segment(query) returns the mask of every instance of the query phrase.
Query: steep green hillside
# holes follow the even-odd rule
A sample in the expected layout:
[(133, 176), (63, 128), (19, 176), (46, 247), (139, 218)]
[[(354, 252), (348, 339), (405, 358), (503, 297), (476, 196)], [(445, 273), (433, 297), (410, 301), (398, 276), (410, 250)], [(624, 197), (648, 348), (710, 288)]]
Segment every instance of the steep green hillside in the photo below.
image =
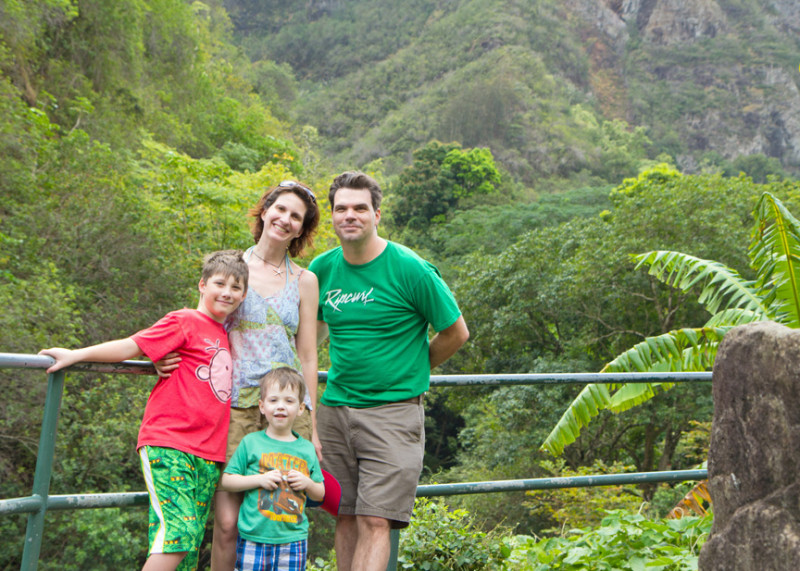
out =
[(368, 0), (292, 3), (279, 0), (255, 1), (225, 0), (238, 38), (252, 60), (271, 59), (291, 65), (301, 84), (295, 110), (298, 121), (317, 126), (325, 141), (325, 150), (338, 161), (359, 166), (381, 156), (390, 174), (409, 162), (411, 152), (432, 139), (459, 142), (466, 147), (489, 146), (500, 163), (520, 180), (532, 185), (543, 177), (568, 176), (583, 170), (611, 182), (635, 173), (642, 160), (667, 152), (687, 173), (709, 168), (725, 170), (740, 155), (762, 155), (780, 160), (784, 168), (796, 171), (800, 166), (800, 34), (800, 10), (792, 0), (650, 0), (628, 3), (593, 0), (466, 0), (449, 2)]

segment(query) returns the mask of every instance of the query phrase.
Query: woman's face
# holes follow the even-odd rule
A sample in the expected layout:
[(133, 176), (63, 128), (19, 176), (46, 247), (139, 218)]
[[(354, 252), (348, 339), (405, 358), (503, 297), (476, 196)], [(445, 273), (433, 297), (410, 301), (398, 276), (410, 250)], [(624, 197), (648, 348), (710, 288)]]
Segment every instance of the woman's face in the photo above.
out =
[(302, 199), (292, 192), (284, 192), (265, 210), (260, 214), (264, 224), (263, 237), (288, 244), (302, 233), (305, 216), (307, 208)]

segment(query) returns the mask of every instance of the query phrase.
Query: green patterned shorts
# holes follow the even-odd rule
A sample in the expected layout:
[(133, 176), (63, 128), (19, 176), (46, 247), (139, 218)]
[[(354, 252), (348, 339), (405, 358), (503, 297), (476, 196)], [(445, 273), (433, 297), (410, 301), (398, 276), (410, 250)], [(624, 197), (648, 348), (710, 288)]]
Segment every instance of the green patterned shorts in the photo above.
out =
[(150, 500), (149, 517), (149, 554), (188, 552), (178, 569), (197, 569), (198, 554), (210, 508), (210, 504), (221, 472), (218, 463), (170, 448), (144, 446), (139, 449), (141, 465)]

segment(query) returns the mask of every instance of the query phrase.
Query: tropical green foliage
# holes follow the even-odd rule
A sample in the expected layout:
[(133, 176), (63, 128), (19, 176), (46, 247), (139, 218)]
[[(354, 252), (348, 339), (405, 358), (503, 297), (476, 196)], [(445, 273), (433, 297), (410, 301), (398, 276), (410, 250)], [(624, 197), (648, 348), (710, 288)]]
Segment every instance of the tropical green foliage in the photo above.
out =
[[(759, 245), (787, 243), (781, 255), (772, 246), (750, 251), (760, 271), (751, 270), (745, 249), (753, 207), (765, 190), (794, 212), (800, 203), (785, 155), (721, 156), (703, 120), (712, 109), (726, 120), (725, 145), (768, 139), (779, 152), (783, 130), (765, 131), (763, 108), (775, 109), (797, 64), (793, 49), (751, 0), (737, 7), (749, 24), (695, 44), (654, 45), (630, 27), (614, 48), (565, 3), (552, 0), (310, 2), (234, 0), (189, 3), (178, 0), (0, 0), (0, 288), (2, 351), (33, 353), (49, 345), (78, 346), (127, 335), (180, 306), (194, 306), (200, 258), (212, 249), (248, 246), (247, 209), (271, 183), (297, 177), (315, 188), (323, 216), (317, 238), (301, 263), (335, 245), (325, 190), (335, 172), (360, 167), (377, 177), (386, 192), (380, 231), (435, 261), (456, 293), (473, 337), (442, 369), (446, 373), (595, 371), (633, 345), (615, 366), (693, 366), (707, 365), (725, 328), (764, 313), (790, 324), (797, 318), (785, 269), (796, 262), (793, 223), (774, 201), (761, 202)], [(638, 470), (691, 467), (702, 461), (704, 445), (686, 441), (710, 415), (710, 399), (705, 388), (650, 386), (649, 393), (618, 392), (589, 398), (619, 409), (643, 400), (623, 416), (602, 411), (559, 463), (549, 463), (538, 447), (579, 390), (571, 387), (517, 387), (437, 390), (428, 400), (426, 480), (454, 481), (552, 476), (623, 466)], [(609, 507), (651, 499), (661, 514), (675, 496), (665, 487), (554, 493), (541, 502), (526, 494), (476, 495), (421, 507), (419, 529), (410, 530), (406, 564), (498, 568), (501, 557), (528, 557), (494, 529), (500, 521), (517, 533), (544, 533), (569, 521), (584, 527)], [(71, 374), (67, 379), (52, 488), (54, 494), (142, 490), (133, 443), (152, 378)], [(49, 513), (40, 568), (137, 568), (146, 556), (144, 509)], [(30, 494), (45, 386), (40, 371), (0, 371), (0, 499)], [(26, 518), (0, 517), (0, 568), (18, 568)], [(330, 517), (313, 518), (312, 557), (326, 554), (332, 542)], [(651, 276), (635, 271), (630, 252), (652, 252)], [(465, 558), (434, 541), (439, 536), (460, 545)], [(660, 285), (660, 278), (684, 285), (680, 289)], [(718, 60), (740, 70), (714, 68)], [(678, 159), (691, 176), (671, 166)], [(665, 252), (692, 252), (693, 259)], [(208, 562), (207, 540), (200, 567)], [(772, 84), (764, 86), (767, 63)]]
[(495, 568), (499, 564), (501, 557), (496, 531), (487, 533), (477, 528), (468, 512), (460, 509), (451, 510), (445, 504), (422, 498), (416, 501), (413, 516), (413, 524), (402, 535), (401, 548), (398, 554), (398, 569), (421, 569), (433, 571), (444, 571), (451, 570), (465, 571)]
[(711, 516), (700, 518), (691, 517), (669, 520), (650, 520), (641, 515), (628, 513), (622, 510), (610, 511), (597, 529), (571, 529), (562, 537), (538, 539), (527, 536), (519, 536), (504, 540), (504, 553), (508, 555), (503, 569), (523, 571), (548, 571), (557, 569), (567, 571), (598, 571), (602, 570), (637, 571), (651, 570), (672, 571), (696, 571), (699, 552), (710, 532), (712, 520)]
[(494, 193), (502, 179), (495, 165), (491, 152), (485, 148), (462, 150), (458, 143), (443, 144), (434, 141), (413, 152), (413, 162), (399, 175), (397, 183), (390, 187), (389, 193), (396, 198), (392, 203), (392, 217), (395, 225), (413, 230), (427, 230), (432, 223), (444, 222), (446, 215), (454, 210), (462, 200)]
[[(501, 168), (533, 187), (553, 179), (590, 174), (614, 185), (662, 153), (682, 161), (681, 167), (696, 173), (705, 167), (734, 176), (743, 170), (760, 183), (768, 176), (798, 169), (791, 145), (773, 126), (774, 112), (785, 113), (796, 99), (797, 43), (790, 26), (782, 26), (771, 8), (759, 0), (719, 4), (726, 33), (719, 33), (719, 21), (707, 11), (702, 26), (718, 32), (689, 39), (667, 24), (650, 30), (647, 7), (624, 15), (617, 4), (607, 7), (602, 19), (587, 9), (553, 0), (473, 0), (447, 4), (428, 0), (358, 0), (307, 5), (277, 0), (226, 0), (235, 30), (251, 60), (288, 63), (301, 79), (296, 108), (300, 121), (315, 125), (324, 136), (325, 151), (343, 164), (363, 164), (382, 156), (389, 175), (402, 171), (411, 153), (431, 140), (457, 141), (466, 147), (489, 147)], [(749, 142), (766, 141), (750, 160), (729, 151), (731, 138)]]
[[(685, 292), (659, 284), (655, 278), (638, 271), (629, 253), (662, 248), (685, 249), (723, 261), (728, 268), (739, 268), (742, 281), (756, 279), (745, 248), (752, 226), (752, 211), (765, 189), (791, 203), (796, 201), (796, 184), (787, 183), (754, 184), (746, 178), (728, 179), (718, 175), (684, 175), (664, 165), (647, 171), (613, 190), (608, 211), (522, 234), (516, 244), (491, 255), (473, 254), (462, 259), (455, 288), (472, 333), (470, 343), (456, 355), (449, 365), (470, 372), (559, 372), (596, 371), (626, 349), (646, 339), (656, 346), (660, 336), (684, 323), (703, 327), (709, 316), (692, 291)], [(457, 464), (447, 471), (447, 482), (549, 476), (542, 468), (543, 456), (534, 453), (580, 391), (570, 387), (516, 387), (491, 390), (450, 390), (446, 401), (464, 419)], [(703, 458), (680, 452), (684, 435), (693, 432), (695, 421), (710, 421), (711, 403), (708, 386), (683, 384), (619, 416), (604, 409), (573, 444), (564, 450), (565, 468), (576, 471), (599, 460), (635, 466), (637, 471), (694, 468)], [(491, 499), (458, 499), (482, 520), (496, 522), (504, 516)], [(538, 515), (518, 513), (519, 500), (507, 508), (510, 520), (541, 531), (555, 524)], [(678, 341), (688, 347), (705, 342), (703, 336), (691, 331)], [(654, 487), (638, 490), (646, 501), (662, 492)], [(588, 410), (599, 398), (585, 401)], [(711, 323), (705, 337), (717, 331)]]
[[(712, 517), (687, 517), (671, 520), (653, 519), (623, 510), (608, 510), (597, 528), (568, 528), (555, 537), (543, 538), (527, 535), (511, 535), (501, 528), (486, 533), (475, 528), (470, 514), (463, 510), (448, 510), (443, 504), (422, 498), (417, 500), (414, 517), (408, 529), (401, 533), (398, 569), (424, 569), (433, 571), (456, 570), (490, 571), (611, 570), (643, 571), (648, 568), (669, 571), (696, 571), (699, 552), (711, 529)], [(317, 571), (335, 570), (335, 559), (326, 561), (319, 559), (308, 568)]]
[[(745, 280), (734, 270), (716, 262), (699, 259), (679, 252), (655, 251), (636, 256), (638, 266), (649, 265), (649, 274), (684, 292), (699, 291), (698, 301), (712, 316), (704, 327), (684, 328), (646, 339), (618, 356), (604, 367), (601, 372), (639, 371), (644, 372), (693, 371), (710, 370), (717, 348), (725, 333), (733, 326), (754, 321), (773, 320), (794, 328), (800, 327), (800, 268), (797, 263), (800, 252), (800, 223), (774, 195), (765, 192), (754, 210), (755, 220), (749, 252), (751, 266), (756, 274), (755, 280)], [(569, 407), (542, 446), (554, 454), (559, 455), (565, 446), (575, 440), (580, 430), (604, 407), (619, 413), (649, 400), (659, 391), (671, 389), (673, 384), (643, 383), (639, 384), (587, 386)], [(612, 397), (608, 391), (618, 389)]]
[[(535, 490), (526, 492), (525, 506), (533, 512), (554, 521), (553, 529), (545, 530), (551, 533), (566, 529), (598, 527), (606, 516), (609, 509), (629, 513), (641, 512), (647, 505), (643, 498), (642, 491), (634, 486), (611, 485), (594, 488), (587, 487)], [(545, 472), (544, 477), (562, 478), (608, 474), (619, 474), (634, 472), (636, 467), (619, 464), (607, 465), (602, 461), (596, 461), (589, 466), (582, 466), (577, 470), (570, 470), (562, 460), (555, 462), (548, 460), (542, 462), (541, 466)]]

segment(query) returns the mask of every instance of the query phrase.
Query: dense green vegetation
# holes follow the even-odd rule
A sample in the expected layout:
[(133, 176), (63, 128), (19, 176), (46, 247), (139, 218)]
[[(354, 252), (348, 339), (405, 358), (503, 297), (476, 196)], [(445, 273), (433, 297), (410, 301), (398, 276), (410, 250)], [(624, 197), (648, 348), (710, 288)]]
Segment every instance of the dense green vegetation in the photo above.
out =
[[(649, 519), (640, 514), (611, 509), (606, 513), (597, 529), (569, 529), (561, 537), (539, 538), (523, 535), (514, 536), (497, 530), (487, 533), (479, 530), (470, 514), (461, 509), (451, 510), (426, 499), (418, 499), (411, 525), (404, 534), (398, 558), (398, 569), (438, 571), (549, 571), (557, 569), (567, 571), (601, 570), (636, 571), (651, 569), (675, 571), (691, 571), (696, 569), (698, 556), (711, 528), (711, 517), (688, 517), (673, 520)], [(328, 561), (319, 559), (308, 568), (313, 571), (335, 571), (335, 553)]]
[[(772, 155), (728, 156), (691, 148), (686, 116), (719, 106), (738, 122), (729, 91), (658, 77), (651, 64), (654, 54), (678, 76), (697, 62), (789, 66), (796, 47), (753, 10), (751, 24), (701, 45), (654, 46), (634, 34), (624, 56), (625, 90), (600, 73), (587, 31), (561, 2), (383, 0), (342, 2), (127, 0), (0, 0), (0, 307), (0, 352), (31, 353), (52, 345), (75, 347), (131, 334), (177, 307), (195, 305), (199, 260), (209, 250), (250, 245), (246, 212), (266, 187), (290, 176), (314, 187), (324, 212), (319, 234), (301, 264), (335, 244), (327, 211), (326, 187), (337, 172), (356, 167), (373, 173), (386, 191), (381, 232), (418, 250), (439, 266), (457, 295), (473, 338), (441, 372), (594, 372), (637, 342), (681, 328), (699, 328), (710, 318), (694, 287), (676, 291), (636, 267), (635, 254), (668, 249), (730, 266), (746, 280), (756, 279), (747, 250), (757, 200), (767, 191), (795, 214), (800, 213), (800, 186), (789, 176), (795, 166)], [(441, 482), (694, 467), (705, 460), (711, 405), (708, 387), (676, 388), (618, 416), (602, 411), (556, 461), (538, 448), (581, 388), (437, 389), (428, 397), (426, 480)], [(532, 570), (556, 560), (580, 566), (580, 558), (615, 561), (676, 539), (671, 553), (655, 550), (652, 561), (692, 559), (699, 543), (678, 524), (651, 523), (631, 514), (663, 517), (685, 489), (653, 486), (462, 498), (421, 504), (401, 557), (406, 568), (477, 568), (526, 561)], [(60, 420), (53, 493), (132, 491), (143, 488), (133, 444), (152, 378), (70, 374)], [(146, 557), (146, 511), (134, 509), (49, 513), (41, 569), (133, 568)], [(0, 371), (0, 499), (30, 495), (45, 388), (41, 371)], [(26, 518), (0, 517), (0, 569), (18, 569)], [(331, 520), (317, 516), (311, 542), (313, 558), (329, 556)], [(698, 169), (678, 170), (678, 156), (692, 156)], [(466, 546), (454, 555), (448, 544)], [(736, 38), (751, 41), (745, 51)]]
[[(698, 300), (712, 316), (702, 327), (681, 328), (646, 338), (605, 365), (601, 372), (639, 371), (643, 372), (704, 371), (712, 367), (721, 340), (733, 326), (768, 320), (794, 328), (800, 327), (800, 294), (796, 280), (797, 270), (795, 261), (800, 253), (800, 223), (774, 195), (765, 192), (756, 206), (751, 242), (748, 249), (750, 265), (756, 276), (753, 280), (743, 279), (737, 271), (715, 261), (706, 260), (679, 252), (660, 250), (637, 255), (638, 267), (648, 265), (650, 275), (684, 292), (699, 290)], [(580, 431), (598, 411), (607, 408), (615, 412), (623, 412), (652, 398), (659, 392), (671, 389), (672, 383), (624, 384), (612, 396), (607, 385), (587, 386), (575, 400), (542, 446), (559, 455), (566, 444), (574, 442)]]
[[(652, 38), (645, 27), (653, 4), (640, 8), (641, 14), (612, 14), (623, 9), (620, 3), (565, 4), (556, 0), (463, 0), (455, 2), (370, 0), (294, 3), (283, 0), (224, 0), (234, 25), (234, 34), (253, 61), (277, 61), (294, 69), (300, 82), (294, 112), (299, 122), (315, 125), (324, 136), (323, 148), (341, 162), (361, 164), (380, 157), (389, 173), (397, 173), (408, 163), (412, 153), (433, 139), (458, 142), (467, 147), (489, 147), (503, 168), (531, 187), (581, 173), (614, 182), (635, 174), (640, 162), (666, 152), (686, 172), (729, 169), (739, 153), (731, 151), (731, 139), (747, 144), (759, 136), (771, 141), (760, 152), (777, 158), (797, 172), (800, 163), (779, 139), (780, 125), (770, 123), (768, 109), (779, 110), (796, 96), (799, 35), (775, 16), (775, 6), (760, 0), (714, 3), (724, 16), (712, 22), (684, 23), (718, 30), (695, 38)], [(783, 92), (781, 82), (791, 82)]]

